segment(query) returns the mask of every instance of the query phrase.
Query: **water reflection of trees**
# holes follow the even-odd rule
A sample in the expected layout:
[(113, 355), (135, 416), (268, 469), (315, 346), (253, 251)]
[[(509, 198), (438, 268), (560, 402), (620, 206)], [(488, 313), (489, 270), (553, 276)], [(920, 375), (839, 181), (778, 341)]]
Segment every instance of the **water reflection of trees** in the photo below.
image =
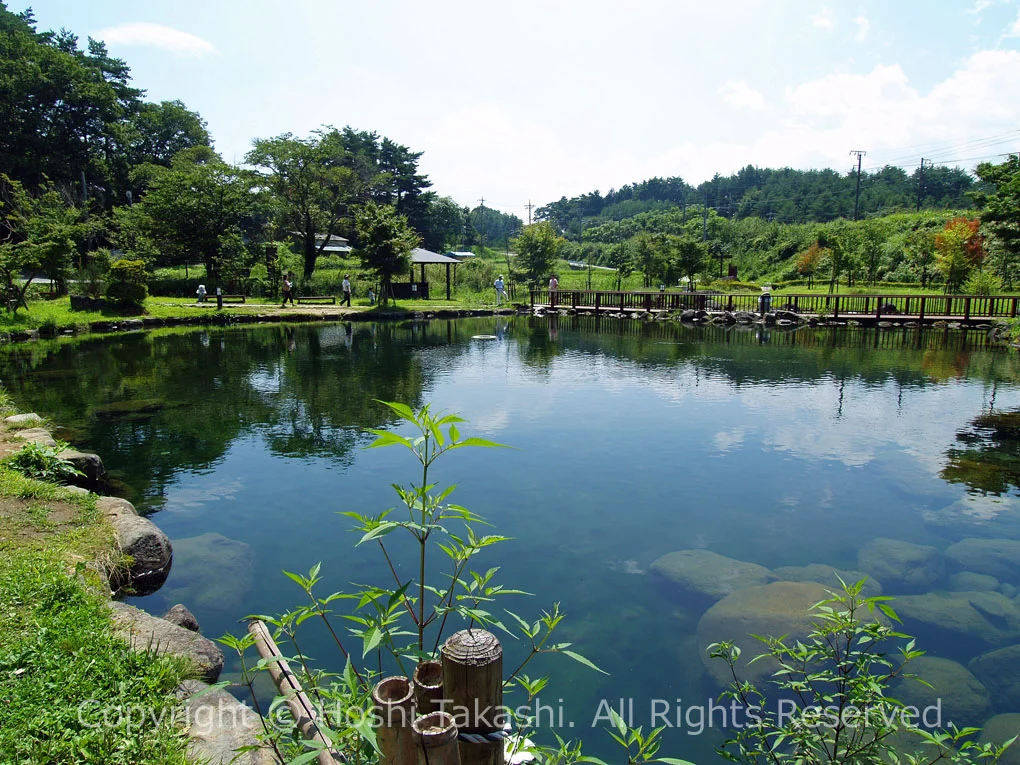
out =
[(3, 380), (17, 401), (67, 426), (62, 435), (102, 455), (113, 478), (124, 483), (125, 492), (143, 507), (154, 507), (178, 471), (210, 469), (223, 456), (232, 442), (247, 435), (262, 434), (274, 453), (285, 456), (322, 456), (349, 463), (352, 450), (364, 439), (364, 428), (387, 426), (390, 413), (373, 399), (398, 400), (417, 406), (428, 374), (416, 349), (440, 341), (455, 349), (454, 335), (440, 339), (416, 327), (388, 325), (322, 325), (124, 335), (111, 338), (17, 346), (3, 357)]
[(651, 369), (687, 364), (704, 371), (718, 373), (737, 385), (786, 381), (814, 381), (823, 376), (878, 383), (893, 379), (904, 385), (924, 385), (964, 377), (989, 381), (1012, 381), (1020, 378), (1020, 357), (989, 342), (987, 332), (939, 330), (885, 330), (849, 327), (782, 329), (753, 326), (685, 326), (670, 322), (648, 322), (588, 316), (528, 317), (523, 320), (528, 343), (519, 347), (522, 360), (531, 367), (547, 364), (565, 349), (612, 357)]
[(999, 496), (1020, 488), (1020, 410), (984, 413), (971, 421), (967, 428), (958, 432), (956, 438), (959, 446), (948, 449), (946, 456), (948, 462), (941, 472), (941, 478), (953, 483), (961, 483), (980, 493)]
[[(686, 328), (673, 324), (576, 317), (517, 317), (451, 321), (415, 321), (402, 324), (339, 324), (138, 333), (101, 338), (50, 341), (13, 346), (0, 356), (0, 376), (21, 407), (37, 410), (66, 427), (64, 438), (101, 454), (113, 474), (135, 489), (134, 500), (155, 506), (178, 471), (210, 469), (237, 439), (258, 436), (280, 456), (313, 456), (348, 463), (366, 428), (387, 426), (389, 414), (374, 398), (420, 405), (424, 389), (460, 364), (474, 334), (496, 335), (529, 374), (545, 375), (563, 352), (619, 360), (651, 377), (683, 367), (743, 386), (787, 381), (858, 380), (881, 385), (891, 379), (901, 386), (934, 384), (957, 377), (1010, 382), (1020, 379), (1020, 363), (1015, 354), (986, 348), (983, 333), (893, 332), (839, 329), (808, 329), (791, 332), (741, 327)], [(988, 447), (961, 438), (960, 461)], [(1005, 467), (982, 486), (1016, 485)], [(978, 427), (978, 434), (1002, 431)]]

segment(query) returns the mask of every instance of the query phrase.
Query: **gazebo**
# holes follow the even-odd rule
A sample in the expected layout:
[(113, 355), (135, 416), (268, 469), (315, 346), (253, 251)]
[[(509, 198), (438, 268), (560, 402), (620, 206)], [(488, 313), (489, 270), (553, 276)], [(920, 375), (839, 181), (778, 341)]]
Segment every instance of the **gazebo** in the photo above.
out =
[[(422, 248), (414, 248), (411, 252), (410, 283), (410, 294), (427, 299), (429, 298), (428, 285), (425, 278), (425, 266), (431, 264), (446, 264), (446, 299), (451, 300), (451, 265), (456, 266), (460, 261), (449, 256), (429, 251)], [(420, 281), (416, 284), (414, 280), (415, 275), (414, 270), (416, 265), (420, 266)]]

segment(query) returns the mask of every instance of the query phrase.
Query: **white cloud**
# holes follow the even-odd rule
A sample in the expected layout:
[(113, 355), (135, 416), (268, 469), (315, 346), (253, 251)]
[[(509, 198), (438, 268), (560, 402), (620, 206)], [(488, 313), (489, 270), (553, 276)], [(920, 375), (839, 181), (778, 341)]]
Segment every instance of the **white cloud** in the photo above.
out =
[(966, 10), (966, 13), (977, 15), (981, 13), (993, 4), (992, 0), (975, 0), (974, 6), (971, 8)]
[(1014, 21), (1009, 31), (1005, 35), (1005, 37), (1020, 37), (1020, 12), (1017, 17)]
[(870, 23), (868, 19), (862, 15), (855, 18), (853, 21), (857, 25), (858, 29), (856, 37), (857, 41), (862, 42), (866, 39), (870, 29)]
[(826, 29), (833, 29), (835, 25), (834, 24), (832, 11), (829, 9), (824, 9), (822, 12), (811, 17), (812, 24), (815, 28)]
[(201, 38), (164, 25), (142, 22), (120, 24), (100, 30), (93, 36), (103, 40), (108, 44), (118, 44), (128, 46), (148, 46), (160, 48), (185, 57), (196, 57), (216, 52), (212, 44)]
[(730, 80), (723, 84), (718, 90), (725, 102), (736, 108), (751, 111), (759, 111), (766, 108), (765, 100), (762, 94), (752, 88), (744, 80), (736, 81)]

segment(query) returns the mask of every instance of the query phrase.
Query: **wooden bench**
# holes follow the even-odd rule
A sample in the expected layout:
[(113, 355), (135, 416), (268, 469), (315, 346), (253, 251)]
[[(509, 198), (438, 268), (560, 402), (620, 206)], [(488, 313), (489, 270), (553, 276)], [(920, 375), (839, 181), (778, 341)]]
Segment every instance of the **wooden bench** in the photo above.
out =
[(320, 304), (336, 304), (336, 296), (297, 296), (295, 299), (297, 303)]
[(232, 295), (224, 294), (217, 297), (216, 295), (207, 296), (206, 302), (213, 302), (220, 298), (223, 302), (246, 303), (246, 295)]

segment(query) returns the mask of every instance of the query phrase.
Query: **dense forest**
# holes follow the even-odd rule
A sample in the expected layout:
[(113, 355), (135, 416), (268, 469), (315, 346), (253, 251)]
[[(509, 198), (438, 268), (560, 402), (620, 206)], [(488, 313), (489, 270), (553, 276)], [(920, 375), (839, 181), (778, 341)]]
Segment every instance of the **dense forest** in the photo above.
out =
[(255, 139), (240, 166), (223, 161), (202, 117), (180, 101), (150, 102), (132, 82), (128, 65), (95, 39), (82, 43), (70, 31), (39, 31), (31, 12), (13, 13), (0, 1), (0, 273), (9, 306), (21, 301), (33, 277), (45, 274), (60, 284), (108, 268), (110, 250), (138, 265), (118, 268), (124, 278), (141, 279), (146, 269), (203, 263), (209, 282), (272, 291), (283, 262), (309, 284), (333, 237), (347, 238), (361, 262), (384, 282), (405, 268), (408, 248), (515, 250), (517, 259), (506, 258), (510, 279), (540, 280), (560, 258), (616, 268), (620, 281), (629, 273), (642, 273), (645, 285), (705, 282), (735, 269), (741, 279), (783, 281), (824, 279), (833, 290), (841, 283), (909, 282), (951, 290), (1011, 288), (1020, 278), (1020, 166), (1016, 157), (977, 167), (974, 175), (955, 167), (925, 166), (909, 174), (896, 166), (858, 173), (747, 167), (728, 177), (718, 176), (695, 187), (678, 178), (656, 178), (539, 207), (537, 223), (525, 227), (518, 217), (478, 205), (473, 210), (433, 191), (431, 180), (418, 169), (422, 154), (373, 131), (325, 126), (307, 136), (283, 135)]
[(585, 227), (628, 218), (640, 213), (698, 205), (711, 208), (724, 217), (738, 219), (753, 217), (788, 223), (824, 222), (853, 216), (856, 202), (860, 217), (916, 210), (967, 209), (973, 204), (967, 193), (976, 190), (978, 182), (961, 168), (941, 166), (918, 168), (910, 176), (901, 168), (888, 166), (873, 172), (861, 171), (859, 201), (856, 171), (841, 175), (832, 170), (806, 170), (757, 168), (749, 165), (733, 175), (725, 177), (717, 175), (694, 188), (681, 178), (655, 178), (611, 190), (603, 196), (597, 191), (569, 199), (565, 198), (538, 208), (537, 219), (550, 221), (564, 235), (575, 238), (582, 222)]

